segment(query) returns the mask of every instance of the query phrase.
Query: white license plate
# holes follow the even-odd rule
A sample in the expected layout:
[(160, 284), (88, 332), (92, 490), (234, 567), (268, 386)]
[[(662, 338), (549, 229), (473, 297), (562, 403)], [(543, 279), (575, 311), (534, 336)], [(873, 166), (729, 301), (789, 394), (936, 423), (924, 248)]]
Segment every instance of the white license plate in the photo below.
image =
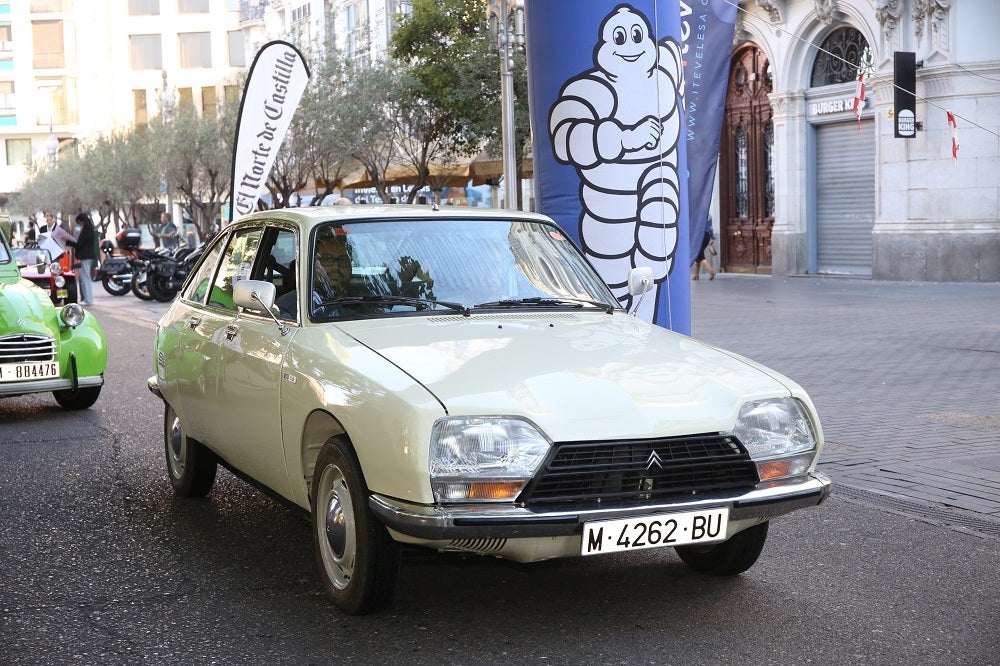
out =
[(59, 366), (58, 362), (53, 361), (51, 362), (32, 362), (0, 364), (0, 382), (11, 382), (59, 377)]
[(587, 522), (583, 527), (583, 537), (581, 547), (581, 556), (662, 547), (669, 547), (723, 541), (726, 537), (729, 508), (719, 508), (677, 513), (653, 515), (634, 518)]

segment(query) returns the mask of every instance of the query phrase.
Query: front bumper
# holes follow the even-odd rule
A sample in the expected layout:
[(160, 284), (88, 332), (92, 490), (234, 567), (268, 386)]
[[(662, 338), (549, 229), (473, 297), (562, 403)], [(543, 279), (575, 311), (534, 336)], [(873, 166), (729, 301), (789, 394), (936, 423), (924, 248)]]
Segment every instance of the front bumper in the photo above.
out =
[(435, 506), (415, 504), (379, 495), (372, 495), (369, 500), (370, 509), (390, 529), (417, 539), (429, 540), (542, 537), (567, 536), (581, 533), (583, 523), (588, 521), (636, 517), (653, 514), (724, 507), (730, 507), (730, 520), (769, 519), (798, 509), (821, 504), (831, 492), (832, 483), (829, 477), (819, 472), (813, 472), (808, 478), (767, 485), (737, 496), (724, 496), (688, 501), (678, 501), (601, 509), (536, 511), (521, 507), (505, 505), (463, 505)]
[(103, 376), (92, 376), (94, 377), (60, 378), (21, 382), (5, 383), (0, 384), (0, 396), (12, 396), (64, 390), (76, 390), (80, 388), (102, 386), (104, 382)]

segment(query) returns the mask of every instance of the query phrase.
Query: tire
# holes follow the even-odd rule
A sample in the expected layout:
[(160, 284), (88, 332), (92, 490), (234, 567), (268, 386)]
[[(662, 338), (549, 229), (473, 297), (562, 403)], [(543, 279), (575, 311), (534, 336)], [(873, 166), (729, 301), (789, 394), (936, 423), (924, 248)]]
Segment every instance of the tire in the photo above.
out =
[(182, 497), (203, 497), (208, 494), (214, 485), (218, 463), (217, 457), (201, 443), (187, 436), (173, 408), (166, 404), (164, 418), (164, 442), (168, 476), (175, 494)]
[(80, 410), (90, 408), (97, 400), (101, 391), (101, 386), (93, 387), (81, 387), (76, 390), (62, 390), (53, 392), (54, 397), (62, 408), (72, 410)]
[(148, 289), (148, 272), (145, 270), (134, 271), (130, 286), (133, 293), (142, 300), (148, 301), (153, 300), (153, 298)]
[(157, 275), (147, 276), (146, 286), (152, 298), (158, 302), (168, 302), (173, 300), (176, 295), (177, 291), (169, 286), (170, 282), (170, 278)]
[(312, 521), (315, 557), (326, 593), (336, 606), (346, 613), (359, 615), (379, 611), (389, 604), (394, 594), (400, 567), (400, 546), (390, 536), (386, 528), (373, 515), (367, 505), (368, 491), (353, 451), (344, 438), (333, 438), (321, 449), (316, 462), (312, 486)]
[(766, 540), (769, 523), (765, 522), (742, 531), (731, 537), (727, 541), (709, 545), (699, 545), (679, 546), (675, 549), (680, 558), (690, 567), (703, 574), (722, 576), (735, 575), (750, 569), (758, 559)]
[(121, 296), (127, 294), (131, 289), (131, 283), (123, 282), (114, 276), (107, 275), (102, 278), (101, 282), (105, 291), (114, 296)]

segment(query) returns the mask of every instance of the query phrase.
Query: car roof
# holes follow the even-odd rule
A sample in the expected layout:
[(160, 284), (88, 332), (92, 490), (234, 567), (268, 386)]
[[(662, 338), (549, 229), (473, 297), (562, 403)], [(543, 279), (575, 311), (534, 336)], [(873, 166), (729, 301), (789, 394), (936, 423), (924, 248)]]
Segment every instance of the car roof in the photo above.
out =
[(315, 226), (333, 221), (337, 222), (389, 220), (426, 220), (430, 222), (437, 220), (499, 219), (544, 222), (552, 224), (552, 220), (544, 215), (521, 211), (490, 208), (477, 208), (461, 206), (440, 206), (405, 204), (356, 204), (347, 206), (330, 206), (283, 208), (257, 212), (235, 220), (234, 224), (263, 220), (283, 220), (296, 223), (304, 229), (310, 229)]

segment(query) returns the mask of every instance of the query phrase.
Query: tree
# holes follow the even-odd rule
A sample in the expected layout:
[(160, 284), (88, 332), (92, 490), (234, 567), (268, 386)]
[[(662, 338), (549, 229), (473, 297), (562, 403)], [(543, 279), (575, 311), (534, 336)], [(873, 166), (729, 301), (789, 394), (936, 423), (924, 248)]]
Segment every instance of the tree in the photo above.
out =
[[(476, 154), (482, 150), (492, 155), (502, 154), (500, 63), (491, 52), (486, 9), (482, 0), (414, 0), (411, 15), (402, 18), (392, 40), (392, 54), (409, 66), (409, 74), (422, 85), (422, 98), (441, 116), (437, 130), (445, 161)], [(525, 159), (529, 157), (530, 133), (525, 57), (519, 53), (515, 56), (514, 79), (515, 103), (515, 148), (517, 155), (519, 182), (523, 173)]]
[(237, 110), (236, 104), (222, 104), (219, 115), (199, 115), (191, 105), (181, 105), (170, 114), (161, 114), (151, 121), (149, 127), (149, 141), (156, 157), (157, 172), (163, 175), (169, 189), (180, 197), (183, 207), (197, 226), (203, 238), (210, 234), (230, 193), (232, 158)]

